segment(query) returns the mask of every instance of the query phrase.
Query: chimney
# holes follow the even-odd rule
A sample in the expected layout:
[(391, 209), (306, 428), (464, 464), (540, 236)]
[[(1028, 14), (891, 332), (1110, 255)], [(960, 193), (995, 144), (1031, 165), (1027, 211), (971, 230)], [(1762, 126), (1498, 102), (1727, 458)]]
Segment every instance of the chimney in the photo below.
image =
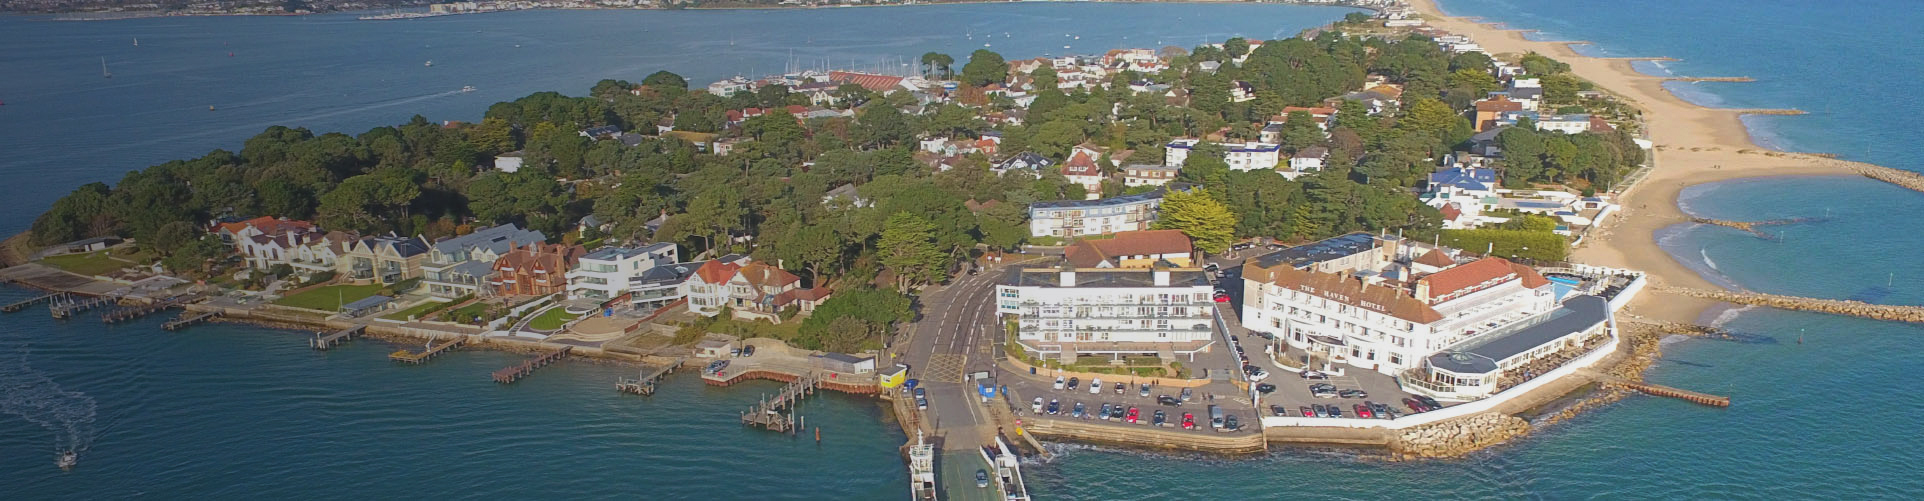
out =
[(1152, 270), (1153, 282), (1154, 286), (1169, 286), (1171, 273), (1166, 267), (1157, 267)]
[(1062, 287), (1072, 287), (1076, 286), (1076, 271), (1072, 268), (1065, 268), (1060, 273), (1060, 280), (1059, 285)]
[(1426, 303), (1430, 301), (1430, 285), (1427, 279), (1419, 279), (1415, 282), (1414, 291), (1415, 298)]

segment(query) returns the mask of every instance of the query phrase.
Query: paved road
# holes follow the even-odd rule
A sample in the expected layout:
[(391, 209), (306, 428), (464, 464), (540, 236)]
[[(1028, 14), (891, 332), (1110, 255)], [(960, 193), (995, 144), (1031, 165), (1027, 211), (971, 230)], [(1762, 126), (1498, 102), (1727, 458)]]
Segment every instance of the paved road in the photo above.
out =
[(910, 335), (901, 349), (905, 362), (911, 366), (911, 377), (921, 380), (928, 393), (927, 419), (938, 431), (943, 449), (973, 451), (985, 444), (995, 431), (990, 419), (980, 405), (975, 383), (964, 379), (968, 373), (991, 370), (994, 364), (994, 345), (1000, 338), (1001, 329), (996, 317), (993, 286), (1005, 276), (1007, 268), (998, 267), (973, 275), (962, 275), (946, 286), (927, 290), (921, 295), (921, 318), (909, 327)]

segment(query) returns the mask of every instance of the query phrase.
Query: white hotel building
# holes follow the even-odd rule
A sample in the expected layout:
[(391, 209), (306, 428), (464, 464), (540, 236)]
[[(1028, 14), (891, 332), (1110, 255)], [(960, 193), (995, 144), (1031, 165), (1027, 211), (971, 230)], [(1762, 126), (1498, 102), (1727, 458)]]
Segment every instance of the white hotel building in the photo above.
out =
[[(1343, 364), (1393, 375), (1424, 367), (1426, 358), (1462, 341), (1557, 308), (1551, 282), (1531, 268), (1498, 258), (1484, 258), (1459, 264), (1439, 249), (1429, 249), (1417, 258), (1415, 248), (1395, 238), (1379, 238), (1371, 245), (1358, 245), (1353, 241), (1340, 246), (1322, 242), (1283, 251), (1246, 264), (1243, 322), (1249, 329), (1270, 332), (1289, 346), (1329, 365)], [(1340, 259), (1346, 266), (1321, 266)]]
[[(1281, 146), (1277, 144), (1256, 142), (1228, 143), (1221, 145), (1224, 151), (1224, 159), (1231, 170), (1241, 171), (1256, 170), (1274, 170), (1282, 160)], [(1175, 139), (1165, 145), (1165, 166), (1181, 167), (1191, 151), (1200, 141), (1196, 139)]]
[(997, 286), (997, 312), (1018, 318), (1017, 343), (1040, 358), (1071, 361), (1078, 356), (1158, 356), (1166, 359), (1184, 355), (1189, 359), (1213, 343), (1216, 321), (1212, 286), (1201, 269), (1159, 266), (1151, 269), (1078, 268), (1042, 268), (1021, 270), (1008, 283)]

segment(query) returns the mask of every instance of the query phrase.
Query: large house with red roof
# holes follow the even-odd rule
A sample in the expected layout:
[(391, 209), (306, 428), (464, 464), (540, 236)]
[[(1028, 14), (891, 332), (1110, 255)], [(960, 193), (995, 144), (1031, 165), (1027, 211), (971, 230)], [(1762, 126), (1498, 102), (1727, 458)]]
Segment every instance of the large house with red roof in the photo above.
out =
[(1307, 358), (1311, 368), (1341, 370), (1343, 365), (1400, 376), (1411, 370), (1425, 368), (1431, 356), (1458, 346), (1511, 332), (1560, 307), (1552, 282), (1533, 268), (1496, 257), (1470, 257), (1449, 249), (1365, 234), (1351, 234), (1267, 255), (1244, 264), (1245, 291), (1242, 320), (1249, 329), (1270, 333), (1289, 347), (1293, 357)]
[(799, 277), (778, 267), (753, 261), (724, 259), (705, 262), (682, 283), (682, 291), (687, 300), (690, 311), (706, 316), (716, 316), (724, 309), (731, 311), (734, 318), (753, 320), (757, 319), (780, 323), (780, 311), (793, 305), (803, 312), (810, 312), (831, 294), (825, 287), (803, 288)]
[(1096, 158), (1086, 151), (1076, 151), (1061, 167), (1061, 173), (1071, 183), (1082, 185), (1085, 189), (1086, 199), (1094, 199), (1101, 198), (1102, 192), (1102, 181), (1106, 178)]

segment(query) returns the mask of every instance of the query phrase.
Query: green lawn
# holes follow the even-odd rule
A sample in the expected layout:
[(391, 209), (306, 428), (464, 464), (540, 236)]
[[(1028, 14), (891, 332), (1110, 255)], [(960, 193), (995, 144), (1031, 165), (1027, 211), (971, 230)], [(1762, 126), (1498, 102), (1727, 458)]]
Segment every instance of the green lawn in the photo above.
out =
[(579, 317), (578, 315), (567, 313), (564, 308), (556, 307), (548, 310), (531, 320), (528, 324), (529, 329), (547, 331), (551, 331), (559, 328), (569, 321)]
[(371, 296), (384, 287), (377, 283), (365, 285), (336, 285), (319, 287), (277, 300), (275, 304), (294, 307), (331, 311), (338, 311), (341, 305)]
[(108, 256), (108, 251), (105, 250), (81, 254), (71, 254), (47, 257), (42, 259), (42, 263), (75, 273), (89, 276), (106, 274), (127, 266), (131, 266), (131, 263), (114, 259)]
[(437, 311), (453, 304), (455, 302), (426, 301), (421, 304), (387, 315), (380, 317), (385, 319), (406, 321), (410, 319), (410, 316), (417, 317), (424, 317), (428, 314)]
[(442, 317), (447, 321), (466, 324), (471, 322), (476, 316), (480, 316), (487, 320), (487, 312), (489, 307), (494, 304), (489, 301), (479, 301), (454, 310)]

